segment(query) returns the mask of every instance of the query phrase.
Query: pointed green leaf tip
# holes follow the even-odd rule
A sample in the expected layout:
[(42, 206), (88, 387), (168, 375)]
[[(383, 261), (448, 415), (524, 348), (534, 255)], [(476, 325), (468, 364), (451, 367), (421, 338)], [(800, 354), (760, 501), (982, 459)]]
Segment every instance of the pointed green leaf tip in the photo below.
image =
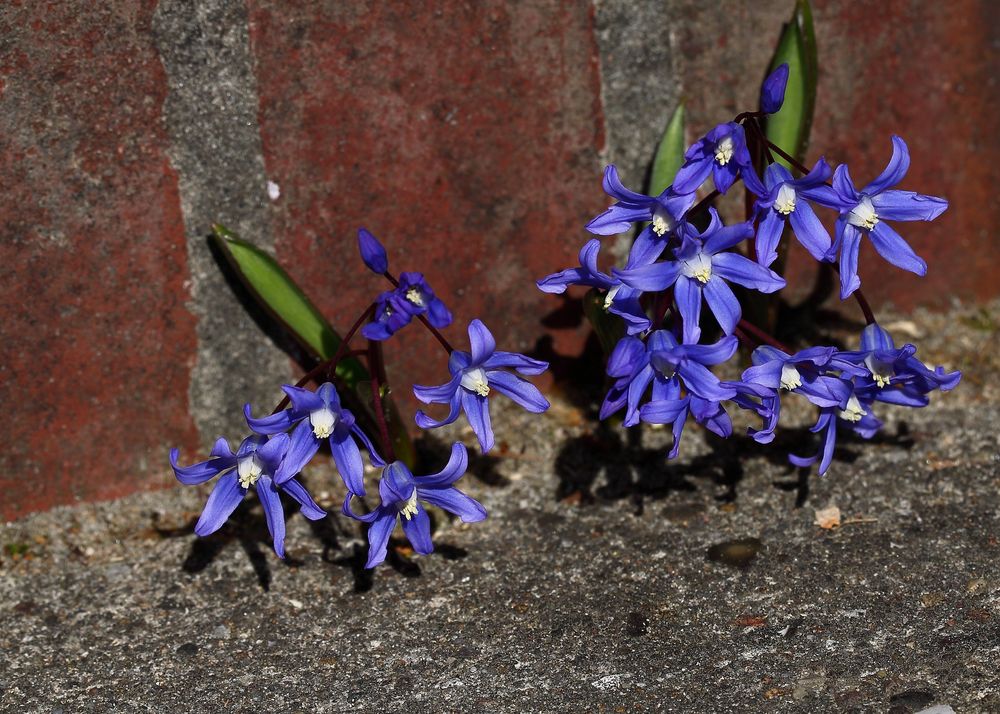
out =
[[(268, 253), (238, 237), (224, 226), (216, 225), (212, 227), (214, 241), (251, 294), (289, 333), (309, 354), (318, 359), (329, 359), (340, 345), (341, 339), (310, 300), (282, 267)], [(368, 378), (367, 372), (360, 362), (352, 358), (341, 361), (337, 368), (337, 375), (353, 388), (360, 380)]]
[(657, 196), (672, 183), (675, 176), (682, 163), (685, 149), (684, 134), (684, 107), (682, 102), (674, 112), (669, 122), (657, 149), (651, 170), (648, 195)]
[[(765, 130), (768, 139), (799, 160), (804, 160), (814, 111), (818, 70), (817, 49), (809, 0), (798, 0), (792, 18), (785, 24), (771, 63), (768, 75), (785, 62), (789, 67), (789, 76), (783, 104), (780, 110), (766, 119)], [(791, 168), (783, 159), (777, 158), (787, 168)]]

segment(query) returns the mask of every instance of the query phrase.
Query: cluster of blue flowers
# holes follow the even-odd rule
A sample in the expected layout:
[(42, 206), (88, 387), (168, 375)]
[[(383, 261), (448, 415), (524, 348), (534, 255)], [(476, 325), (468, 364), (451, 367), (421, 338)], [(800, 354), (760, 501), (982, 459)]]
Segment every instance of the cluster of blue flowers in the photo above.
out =
[[(299, 479), (299, 474), (326, 442), (347, 492), (341, 511), (368, 526), (369, 553), (366, 565), (369, 569), (385, 561), (390, 535), (398, 522), (416, 554), (432, 553), (430, 518), (423, 504), (432, 504), (467, 522), (481, 521), (488, 515), (482, 505), (452, 486), (468, 469), (468, 452), (462, 443), (453, 443), (448, 464), (438, 473), (416, 477), (405, 463), (394, 458), (385, 427), (378, 438), (369, 437), (349, 409), (343, 408), (336, 384), (325, 380), (314, 391), (302, 385), (319, 374), (333, 375), (338, 359), (345, 355), (344, 350), (305, 377), (302, 384), (283, 386), (286, 398), (272, 414), (255, 418), (250, 404), (243, 409), (251, 435), (244, 439), (234, 455), (226, 439), (218, 439), (208, 460), (189, 466), (178, 466), (178, 449), (170, 451), (170, 463), (178, 480), (190, 486), (218, 478), (194, 531), (204, 537), (220, 529), (252, 487), (257, 492), (277, 556), (284, 558), (285, 522), (280, 491), (297, 502), (304, 517), (315, 521), (329, 515), (313, 499)], [(477, 318), (468, 327), (470, 352), (452, 349), (437, 330), (451, 324), (453, 316), (419, 273), (402, 273), (398, 280), (389, 273), (385, 248), (366, 229), (359, 230), (359, 248), (366, 267), (390, 280), (394, 289), (381, 294), (365, 314), (372, 318), (361, 327), (361, 334), (375, 345), (389, 338), (416, 318), (426, 323), (449, 352), (450, 381), (437, 387), (414, 385), (413, 392), (421, 402), (449, 404), (449, 413), (439, 421), (418, 410), (415, 421), (424, 430), (452, 423), (464, 411), (484, 453), (494, 446), (488, 399), (495, 389), (532, 413), (544, 412), (550, 405), (535, 386), (516, 375), (541, 375), (549, 364), (517, 353), (499, 351), (489, 329)], [(351, 501), (366, 497), (363, 450), (374, 468), (381, 469), (378, 506), (357, 513)], [(385, 419), (380, 409), (376, 408), (375, 420)], [(343, 343), (346, 347), (353, 334), (346, 335)], [(378, 370), (372, 369), (374, 379), (378, 379)]]
[[(624, 334), (609, 356), (606, 372), (614, 380), (599, 412), (602, 419), (623, 410), (626, 427), (644, 422), (671, 425), (674, 441), (669, 457), (676, 456), (687, 417), (724, 438), (733, 433), (726, 403), (749, 410), (762, 418), (763, 428), (748, 431), (758, 443), (771, 442), (778, 423), (782, 390), (802, 396), (818, 408), (819, 417), (812, 431), (822, 433), (822, 446), (817, 456), (789, 456), (792, 463), (805, 467), (819, 461), (820, 474), (830, 467), (839, 427), (869, 439), (882, 425), (872, 412), (875, 401), (918, 408), (927, 404), (929, 391), (953, 389), (962, 375), (928, 368), (915, 357), (916, 348), (910, 344), (897, 348), (888, 332), (876, 323), (862, 300), (868, 321), (856, 352), (816, 346), (791, 354), (759, 329), (742, 320), (741, 305), (729, 284), (769, 294), (784, 288), (785, 280), (771, 269), (785, 226), (814, 258), (839, 267), (842, 300), (860, 289), (857, 265), (861, 239), (866, 235), (884, 260), (921, 276), (927, 265), (886, 221), (933, 220), (948, 207), (944, 199), (892, 188), (904, 178), (910, 160), (905, 142), (893, 136), (893, 155), (884, 172), (859, 190), (843, 164), (833, 171), (822, 158), (799, 179), (774, 160), (757, 118), (780, 109), (789, 72), (784, 64), (763, 83), (760, 110), (715, 127), (689, 148), (672, 184), (656, 197), (638, 193), (623, 186), (614, 165), (606, 168), (602, 187), (617, 202), (585, 226), (595, 235), (613, 235), (640, 227), (624, 267), (605, 272), (598, 269), (599, 239), (591, 239), (579, 253), (580, 266), (549, 275), (537, 283), (542, 292), (563, 293), (572, 284), (600, 290), (606, 312), (620, 318)], [(739, 179), (755, 200), (748, 221), (726, 226), (710, 203), (714, 195), (725, 194)], [(741, 338), (753, 347), (752, 364), (739, 381), (721, 381), (709, 368), (732, 359)], [(704, 301), (724, 334), (716, 343), (702, 344), (702, 305)], [(817, 216), (815, 206), (834, 210), (838, 213), (833, 240)], [(696, 192), (711, 177), (715, 191), (696, 205)], [(694, 223), (703, 220), (707, 208), (707, 227), (700, 231)], [(751, 155), (760, 157), (761, 177)], [(750, 240), (744, 254), (736, 249)]]

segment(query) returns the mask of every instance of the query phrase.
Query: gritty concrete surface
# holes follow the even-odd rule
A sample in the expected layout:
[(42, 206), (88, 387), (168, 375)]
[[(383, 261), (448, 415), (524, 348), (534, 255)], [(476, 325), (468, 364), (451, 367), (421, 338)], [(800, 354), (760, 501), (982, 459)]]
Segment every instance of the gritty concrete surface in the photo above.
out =
[[(803, 479), (783, 461), (787, 448), (804, 449), (809, 413), (790, 409), (789, 431), (769, 450), (739, 438), (723, 443), (690, 429), (677, 462), (663, 464), (664, 432), (650, 429), (637, 442), (590, 422), (591, 400), (568, 391), (540, 421), (496, 401), (497, 452), (476, 460), (463, 485), (489, 508), (489, 520), (467, 526), (437, 518), (436, 555), (414, 559), (400, 540), (388, 563), (370, 575), (360, 569), (365, 550), (358, 528), (338, 516), (313, 526), (297, 515), (290, 518), (287, 563), (271, 554), (259, 506), (247, 502), (221, 533), (200, 541), (190, 533), (208, 488), (176, 488), (105, 503), (58, 509), (0, 526), (0, 707), (5, 711), (122, 712), (254, 711), (365, 712), (404, 710), (490, 712), (583, 711), (918, 711), (938, 703), (963, 713), (1000, 711), (1000, 495), (1000, 388), (995, 381), (1000, 304), (987, 309), (956, 309), (947, 315), (883, 320), (896, 334), (919, 338), (924, 360), (966, 370), (964, 383), (923, 410), (882, 409), (887, 431), (869, 444), (845, 439), (828, 476)], [(328, 462), (319, 461), (305, 477), (323, 504), (334, 510), (341, 498)], [(816, 510), (834, 505), (842, 512), (839, 529), (817, 527)], [(429, 461), (441, 460), (442, 436), (424, 447)], [(458, 425), (450, 435), (469, 440), (470, 432)]]

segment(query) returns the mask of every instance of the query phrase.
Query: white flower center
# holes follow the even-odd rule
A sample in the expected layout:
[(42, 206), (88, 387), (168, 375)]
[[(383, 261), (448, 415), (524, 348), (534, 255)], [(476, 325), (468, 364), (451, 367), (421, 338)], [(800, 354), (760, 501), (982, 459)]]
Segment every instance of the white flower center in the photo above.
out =
[(464, 372), (460, 382), (462, 387), (481, 396), (488, 396), (490, 392), (489, 384), (484, 370), (480, 368), (469, 369)]
[(861, 420), (867, 413), (860, 404), (856, 396), (852, 394), (849, 399), (845, 408), (838, 411), (838, 416), (846, 421), (857, 422)]
[(603, 306), (605, 310), (609, 310), (617, 294), (623, 285), (619, 285), (614, 287), (608, 291), (604, 298)]
[(726, 136), (716, 145), (715, 154), (715, 159), (720, 165), (725, 166), (731, 159), (734, 152), (734, 143), (731, 136)]
[(682, 263), (681, 270), (685, 276), (699, 281), (703, 284), (707, 284), (712, 274), (712, 268), (711, 257), (704, 253), (697, 253), (696, 255)]
[(662, 206), (658, 206), (654, 212), (652, 219), (652, 227), (655, 234), (661, 237), (673, 229), (675, 225), (675, 221)]
[(774, 203), (774, 207), (777, 212), (783, 215), (788, 215), (794, 211), (796, 206), (796, 192), (789, 184), (782, 184), (778, 191), (778, 193)]
[(891, 368), (886, 369), (886, 365), (875, 359), (874, 355), (870, 355), (865, 358), (865, 365), (869, 370), (874, 380), (879, 388), (883, 388), (889, 384), (893, 374)]
[(313, 428), (314, 435), (318, 438), (328, 438), (332, 433), (337, 421), (336, 415), (329, 408), (323, 408), (310, 413), (310, 422)]
[(406, 293), (406, 299), (419, 307), (425, 307), (425, 302), (424, 295), (420, 289), (416, 287), (410, 287)]
[(798, 370), (793, 366), (789, 364), (782, 365), (780, 380), (780, 387), (790, 391), (802, 386), (801, 376)]
[(237, 472), (239, 483), (242, 488), (248, 488), (256, 483), (259, 479), (263, 472), (263, 466), (255, 454), (251, 454), (241, 458), (238, 463), (237, 468)]
[(847, 215), (847, 222), (855, 226), (868, 230), (873, 229), (879, 221), (879, 219), (872, 202), (866, 195), (861, 200)]
[(407, 520), (411, 520), (417, 513), (417, 493), (415, 487), (411, 495), (400, 509), (400, 515)]

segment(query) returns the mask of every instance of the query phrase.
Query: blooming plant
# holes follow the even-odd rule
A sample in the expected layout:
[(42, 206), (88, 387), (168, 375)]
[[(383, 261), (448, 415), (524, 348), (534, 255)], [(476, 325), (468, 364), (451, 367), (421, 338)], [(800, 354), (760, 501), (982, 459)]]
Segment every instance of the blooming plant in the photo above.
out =
[[(571, 285), (590, 288), (589, 314), (606, 349), (609, 387), (600, 410), (601, 420), (620, 413), (626, 428), (643, 422), (670, 426), (673, 442), (667, 458), (676, 457), (688, 419), (723, 438), (732, 436), (731, 408), (747, 410), (755, 419), (748, 436), (762, 445), (774, 440), (784, 400), (799, 397), (815, 408), (819, 447), (813, 455), (788, 454), (791, 463), (804, 468), (818, 463), (821, 475), (830, 469), (838, 434), (847, 431), (869, 439), (883, 426), (875, 414), (879, 402), (916, 408), (928, 405), (930, 391), (954, 389), (962, 375), (922, 364), (912, 343), (899, 347), (875, 317), (861, 289), (857, 263), (861, 241), (866, 237), (883, 260), (922, 277), (928, 267), (891, 224), (934, 220), (948, 207), (945, 199), (896, 188), (905, 179), (910, 157), (904, 140), (892, 136), (892, 154), (885, 171), (859, 188), (843, 163), (834, 169), (821, 157), (809, 169), (794, 156), (803, 153), (812, 107), (803, 77), (816, 69), (803, 48), (816, 46), (802, 31), (809, 3), (799, 0), (795, 22), (787, 26), (777, 54), (791, 53), (794, 68), (778, 62), (761, 87), (760, 107), (716, 126), (683, 151), (683, 113), (675, 114), (666, 135), (676, 146), (677, 163), (668, 170), (670, 152), (656, 154), (653, 187), (647, 195), (624, 186), (614, 165), (605, 169), (602, 186), (613, 203), (585, 226), (596, 237), (637, 230), (626, 261), (621, 267), (599, 268), (600, 238), (591, 238), (579, 252), (579, 264), (538, 280), (539, 290), (563, 294)], [(444, 469), (428, 475), (414, 463), (412, 448), (388, 392), (382, 344), (415, 321), (423, 325), (447, 353), (447, 382), (434, 386), (413, 385), (414, 396), (438, 414), (416, 411), (416, 426), (429, 430), (455, 422), (463, 413), (485, 454), (494, 444), (489, 401), (498, 392), (533, 414), (545, 411), (550, 404), (526, 377), (542, 374), (548, 363), (498, 348), (488, 327), (478, 318), (468, 323), (468, 351), (454, 348), (442, 332), (454, 317), (420, 272), (391, 273), (383, 244), (363, 228), (357, 240), (364, 265), (389, 283), (339, 340), (319, 313), (270, 257), (216, 226), (219, 245), (249, 286), (319, 363), (296, 383), (284, 386), (285, 397), (267, 414), (243, 409), (249, 432), (234, 453), (226, 439), (218, 439), (207, 461), (180, 467), (176, 448), (169, 456), (180, 482), (196, 484), (218, 479), (194, 531), (205, 536), (219, 529), (253, 488), (262, 506), (277, 555), (284, 557), (285, 526), (282, 493), (296, 503), (308, 520), (328, 516), (308, 492), (299, 474), (326, 444), (346, 490), (341, 513), (367, 526), (369, 569), (385, 561), (390, 537), (398, 524), (418, 555), (433, 552), (428, 503), (470, 523), (487, 518), (484, 507), (455, 486), (470, 464), (466, 446), (454, 443)], [(825, 345), (788, 348), (769, 333), (769, 325), (744, 316), (744, 308), (784, 289), (783, 261), (791, 235), (815, 259), (840, 273), (840, 298), (856, 300), (867, 322), (855, 351)], [(714, 204), (716, 198), (741, 186), (746, 200), (744, 221), (726, 224)], [(712, 369), (736, 358), (740, 342), (753, 352), (739, 380), (721, 380)], [(779, 121), (792, 82), (799, 111), (798, 127)], [(372, 496), (365, 480), (365, 458), (380, 475)], [(780, 142), (768, 133), (775, 127), (792, 127)], [(825, 213), (836, 225), (832, 237), (820, 219)], [(353, 338), (367, 340), (363, 348), (351, 348)], [(369, 390), (370, 406), (359, 396)]]
[[(821, 434), (821, 445), (816, 455), (788, 455), (793, 464), (805, 467), (818, 462), (821, 475), (830, 468), (838, 432), (851, 431), (867, 440), (883, 426), (874, 413), (877, 402), (913, 407), (926, 406), (929, 392), (956, 387), (961, 373), (928, 368), (915, 355), (915, 345), (898, 346), (876, 319), (862, 292), (858, 269), (859, 244), (866, 235), (883, 260), (922, 277), (928, 267), (888, 222), (936, 219), (947, 207), (945, 199), (893, 188), (904, 180), (910, 159), (904, 140), (892, 136), (892, 154), (885, 171), (859, 189), (843, 164), (832, 170), (823, 157), (809, 169), (767, 137), (765, 119), (782, 108), (790, 67), (781, 63), (764, 81), (759, 111), (745, 112), (709, 131), (687, 149), (671, 183), (656, 195), (646, 195), (624, 187), (613, 164), (604, 170), (603, 189), (615, 202), (585, 226), (599, 237), (638, 229), (624, 267), (601, 271), (597, 266), (600, 239), (591, 239), (580, 252), (580, 265), (545, 277), (536, 283), (543, 292), (562, 293), (571, 285), (589, 286), (606, 314), (597, 316), (598, 328), (620, 336), (608, 355), (606, 374), (612, 379), (599, 413), (602, 420), (624, 410), (623, 425), (670, 424), (674, 441), (667, 457), (676, 456), (688, 417), (723, 438), (733, 433), (727, 407), (743, 408), (762, 418), (762, 427), (748, 430), (755, 442), (773, 441), (783, 399), (790, 393), (813, 404), (819, 413), (812, 431)], [(743, 315), (743, 307), (731, 285), (740, 286), (745, 296), (781, 291), (786, 282), (777, 271), (782, 239), (789, 231), (816, 261), (831, 263), (840, 273), (840, 298), (855, 297), (866, 319), (858, 350), (843, 351), (831, 346), (812, 346), (793, 352)], [(725, 225), (712, 203), (741, 181), (747, 196), (745, 221)], [(721, 381), (709, 368), (734, 358), (740, 341), (752, 350), (752, 364), (736, 381)], [(817, 215), (827, 209), (837, 212), (833, 239)], [(714, 326), (702, 317), (703, 302), (714, 319)], [(706, 338), (716, 327), (723, 334), (717, 339)]]
[[(252, 487), (257, 492), (277, 556), (284, 558), (285, 524), (281, 492), (298, 504), (304, 517), (315, 521), (329, 515), (313, 500), (298, 476), (323, 445), (328, 443), (336, 468), (348, 492), (341, 509), (344, 515), (368, 525), (369, 553), (365, 567), (373, 568), (386, 559), (388, 541), (397, 521), (417, 554), (433, 552), (429, 514), (422, 504), (429, 503), (467, 522), (481, 521), (488, 515), (482, 505), (453, 486), (468, 469), (468, 452), (462, 443), (453, 444), (449, 462), (439, 473), (415, 477), (404, 457), (396, 453), (397, 444), (409, 445), (401, 425), (392, 421), (382, 344), (416, 319), (429, 330), (447, 353), (451, 380), (439, 387), (413, 386), (414, 395), (423, 402), (449, 404), (448, 416), (438, 421), (418, 410), (415, 423), (426, 430), (451, 423), (464, 411), (484, 453), (492, 448), (494, 441), (488, 403), (494, 389), (535, 414), (550, 406), (535, 386), (515, 374), (538, 375), (547, 370), (548, 364), (517, 353), (498, 351), (492, 334), (478, 318), (469, 324), (470, 353), (454, 349), (439, 330), (450, 326), (453, 316), (420, 273), (404, 272), (397, 278), (390, 272), (386, 253), (380, 242), (364, 228), (357, 237), (364, 265), (388, 280), (392, 287), (378, 296), (360, 315), (330, 358), (324, 359), (294, 385), (283, 385), (285, 396), (269, 414), (255, 417), (251, 404), (245, 405), (244, 413), (250, 436), (245, 437), (234, 455), (226, 439), (218, 439), (208, 460), (189, 466), (178, 466), (178, 449), (170, 451), (170, 463), (179, 482), (192, 485), (218, 478), (194, 531), (202, 537), (221, 528)], [(343, 399), (357, 387), (359, 370), (367, 372), (373, 412), (364, 420), (343, 405)], [(377, 506), (358, 511), (352, 500), (366, 498), (364, 452), (373, 467), (380, 469)], [(243, 270), (265, 260), (260, 254), (243, 252)], [(357, 336), (367, 339), (366, 348), (352, 350), (349, 343)], [(229, 248), (247, 251), (247, 245), (232, 240)], [(367, 362), (367, 370), (355, 361), (359, 358)]]

